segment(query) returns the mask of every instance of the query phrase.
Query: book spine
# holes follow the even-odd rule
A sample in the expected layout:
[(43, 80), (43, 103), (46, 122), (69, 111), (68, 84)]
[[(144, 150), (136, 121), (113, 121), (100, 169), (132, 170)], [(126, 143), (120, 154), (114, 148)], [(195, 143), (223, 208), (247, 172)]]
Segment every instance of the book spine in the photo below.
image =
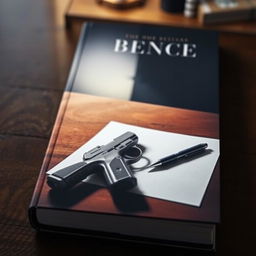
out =
[(61, 102), (55, 122), (54, 126), (49, 142), (46, 152), (45, 156), (38, 178), (29, 207), (28, 211), (28, 215), (31, 226), (37, 230), (39, 230), (40, 226), (37, 220), (36, 213), (37, 204), (41, 191), (43, 184), (45, 180), (46, 172), (49, 168), (49, 165), (55, 145), (64, 115), (73, 85), (74, 78), (77, 71), (77, 68), (79, 64), (81, 54), (82, 46), (84, 42), (87, 25), (83, 24), (82, 30), (79, 42), (75, 53), (74, 58), (68, 78), (66, 86)]
[(61, 126), (62, 121), (66, 108), (69, 97), (70, 92), (65, 92), (63, 95), (54, 126), (49, 142), (46, 152), (44, 160), (39, 174), (35, 188), (33, 194), (30, 204), (28, 212), (29, 220), (31, 224), (32, 228), (39, 229), (39, 227), (36, 216), (36, 211), (37, 203), (39, 196), (41, 192), (41, 189), (45, 179), (46, 174), (51, 158), (58, 135), (59, 130)]

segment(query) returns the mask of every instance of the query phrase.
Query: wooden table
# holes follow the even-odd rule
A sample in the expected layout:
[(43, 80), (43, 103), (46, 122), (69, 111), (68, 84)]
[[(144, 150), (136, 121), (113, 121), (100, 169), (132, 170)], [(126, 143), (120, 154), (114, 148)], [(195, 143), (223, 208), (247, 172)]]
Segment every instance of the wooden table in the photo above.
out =
[[(27, 217), (27, 210), (39, 171), (49, 139), (78, 38), (78, 27), (66, 31), (63, 20), (63, 16), (68, 0), (24, 0), (16, 1), (2, 0), (0, 11), (0, 117), (0, 157), (1, 161), (0, 184), (0, 255), (81, 255), (161, 255), (165, 253), (163, 248), (121, 242), (68, 237), (51, 234), (38, 234), (30, 227)], [(256, 183), (255, 164), (256, 150), (255, 146), (256, 138), (256, 119), (255, 115), (256, 103), (255, 99), (256, 95), (256, 37), (251, 35), (221, 32), (220, 37), (220, 60), (221, 126), (220, 134), (221, 140), (221, 191), (222, 221), (218, 227), (217, 248), (217, 255), (252, 255), (256, 233), (256, 203)], [(204, 254), (173, 249), (169, 248), (168, 253), (174, 255), (200, 255)]]
[[(74, 92), (65, 92), (62, 99), (57, 118), (49, 144), (38, 184), (38, 190), (37, 207), (56, 208), (63, 208), (81, 211), (122, 215), (122, 214), (135, 216), (164, 218), (169, 219), (190, 219), (202, 221), (219, 221), (219, 160), (217, 163), (200, 207), (193, 207), (183, 204), (148, 197), (132, 196), (122, 195), (113, 199), (111, 192), (106, 188), (96, 189), (92, 186), (87, 190), (81, 187), (70, 193), (65, 194), (64, 199), (50, 196), (55, 194), (51, 190), (45, 179), (45, 172), (55, 166), (88, 141), (98, 132), (111, 121), (114, 121), (154, 129), (196, 136), (200, 136), (219, 139), (219, 116), (218, 114), (152, 104), (109, 98)], [(140, 210), (128, 211), (129, 207), (138, 205)]]
[(168, 25), (182, 27), (191, 27), (201, 29), (212, 29), (220, 31), (231, 32), (235, 32), (251, 34), (256, 34), (256, 21), (241, 21), (221, 24), (213, 25), (202, 25), (197, 18), (187, 18), (181, 13), (169, 13), (162, 10), (160, 4), (160, 0), (147, 0), (143, 6), (132, 9), (124, 10), (119, 10), (107, 7), (103, 5), (99, 5), (96, 0), (70, 0), (70, 4), (69, 4), (65, 14), (67, 27), (71, 27), (74, 22), (84, 20), (111, 21), (149, 24), (164, 25)]

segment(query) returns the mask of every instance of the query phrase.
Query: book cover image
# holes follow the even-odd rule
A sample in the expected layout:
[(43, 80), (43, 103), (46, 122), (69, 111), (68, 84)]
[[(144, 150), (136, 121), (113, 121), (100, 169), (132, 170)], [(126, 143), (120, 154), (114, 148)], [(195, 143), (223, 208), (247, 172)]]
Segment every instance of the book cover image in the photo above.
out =
[[(220, 218), (219, 201), (219, 159), (218, 58), (218, 38), (215, 32), (157, 26), (131, 24), (93, 23), (88, 22), (83, 28), (52, 135), (31, 204), (30, 219), (34, 226), (45, 227), (51, 224), (40, 220), (40, 214), (34, 214), (39, 209), (51, 209), (54, 214), (60, 212), (79, 213), (83, 212), (111, 216), (125, 216), (147, 220), (170, 220), (187, 223), (217, 224)], [(55, 219), (57, 227), (74, 228), (63, 220), (59, 222)], [(171, 156), (162, 168), (151, 164), (166, 160), (166, 156)], [(121, 230), (110, 229), (114, 234)], [(87, 229), (99, 229), (89, 225)], [(176, 240), (187, 241), (181, 237)], [(55, 189), (63, 186), (65, 189)], [(79, 223), (74, 226), (79, 229)], [(104, 231), (110, 231), (106, 226)]]
[(218, 113), (218, 71), (217, 66), (218, 60), (217, 35), (215, 32), (211, 32), (176, 28), (157, 27), (137, 25), (112, 24), (111, 27), (105, 24), (97, 25), (90, 23), (87, 28), (87, 32), (82, 43), (81, 57), (73, 85), (72, 91), (76, 92), (108, 97), (137, 101), (208, 112)]

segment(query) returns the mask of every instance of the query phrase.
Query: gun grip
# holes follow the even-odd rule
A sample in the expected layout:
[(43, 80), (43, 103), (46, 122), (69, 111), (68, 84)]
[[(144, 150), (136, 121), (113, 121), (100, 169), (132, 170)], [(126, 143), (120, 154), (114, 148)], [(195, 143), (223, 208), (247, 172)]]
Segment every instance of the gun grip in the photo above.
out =
[(129, 189), (137, 185), (137, 181), (130, 169), (129, 167), (126, 163), (121, 156), (118, 156), (115, 158), (106, 166), (105, 171), (105, 177), (108, 183), (112, 189), (120, 189), (124, 190)]
[(85, 162), (79, 162), (77, 163), (69, 166), (59, 170), (47, 176), (47, 184), (53, 189), (66, 189), (73, 186), (78, 183), (84, 179), (93, 172), (92, 168)]

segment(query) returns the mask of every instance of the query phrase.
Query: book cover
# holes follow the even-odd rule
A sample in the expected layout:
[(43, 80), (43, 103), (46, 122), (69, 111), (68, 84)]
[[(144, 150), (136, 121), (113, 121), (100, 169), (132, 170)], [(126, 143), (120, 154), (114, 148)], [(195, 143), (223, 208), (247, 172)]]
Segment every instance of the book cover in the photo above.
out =
[[(88, 233), (96, 235), (107, 233), (107, 237), (119, 237), (125, 239), (132, 239), (170, 244), (194, 246), (204, 240), (193, 241), (193, 232), (200, 232), (204, 229), (209, 229), (207, 236), (211, 236), (206, 242), (199, 245), (203, 248), (212, 248), (214, 244), (214, 235), (215, 225), (220, 220), (219, 183), (219, 167), (218, 154), (213, 162), (207, 166), (210, 171), (203, 190), (197, 200), (188, 201), (188, 196), (184, 194), (185, 199), (181, 199), (181, 193), (188, 188), (178, 190), (176, 199), (169, 195), (169, 189), (163, 184), (158, 184), (159, 188), (163, 186), (164, 196), (152, 191), (155, 184), (151, 185), (149, 192), (135, 193), (128, 190), (113, 194), (109, 186), (90, 181), (77, 186), (73, 189), (57, 193), (47, 182), (47, 173), (54, 173), (54, 169), (72, 154), (76, 154), (84, 146), (93, 148), (96, 137), (108, 128), (108, 133), (103, 136), (101, 145), (112, 141), (124, 127), (140, 132), (139, 140), (142, 145), (150, 140), (143, 137), (151, 128), (149, 137), (157, 143), (152, 152), (159, 152), (160, 157), (168, 153), (174, 153), (163, 141), (167, 142), (171, 133), (177, 140), (173, 145), (178, 145), (182, 138), (185, 142), (191, 140), (196, 141), (200, 138), (218, 143), (219, 133), (218, 82), (218, 38), (216, 32), (160, 26), (108, 23), (87, 23), (82, 30), (79, 42), (53, 131), (34, 193), (29, 212), (31, 224), (39, 230), (53, 230), (61, 232)], [(166, 230), (159, 228), (159, 234), (147, 235), (147, 227), (162, 226), (172, 222), (172, 228), (190, 230), (190, 239), (183, 238), (185, 232), (181, 232), (178, 238), (165, 236)], [(84, 215), (89, 220), (102, 221), (100, 225), (84, 227), (78, 222), (70, 224), (68, 219), (78, 219)], [(52, 218), (56, 223), (41, 222), (39, 215), (43, 212)], [(164, 175), (173, 174), (175, 169), (152, 173), (161, 179)], [(128, 225), (138, 225), (137, 221), (142, 224), (142, 232), (128, 230)], [(136, 174), (138, 189), (142, 188), (144, 178), (139, 178), (140, 174)], [(197, 170), (194, 165), (198, 160), (189, 161), (191, 170)], [(106, 220), (121, 228), (105, 226)], [(159, 137), (166, 133), (167, 138), (163, 137), (161, 144)], [(202, 178), (202, 174), (196, 174), (195, 178)], [(76, 164), (74, 159), (67, 164)], [(193, 225), (201, 227), (195, 231)], [(213, 151), (218, 151), (217, 143)], [(173, 150), (183, 150), (181, 146)], [(142, 149), (143, 154), (149, 151)], [(177, 164), (180, 169), (184, 165)], [(164, 145), (166, 151), (161, 151)]]

